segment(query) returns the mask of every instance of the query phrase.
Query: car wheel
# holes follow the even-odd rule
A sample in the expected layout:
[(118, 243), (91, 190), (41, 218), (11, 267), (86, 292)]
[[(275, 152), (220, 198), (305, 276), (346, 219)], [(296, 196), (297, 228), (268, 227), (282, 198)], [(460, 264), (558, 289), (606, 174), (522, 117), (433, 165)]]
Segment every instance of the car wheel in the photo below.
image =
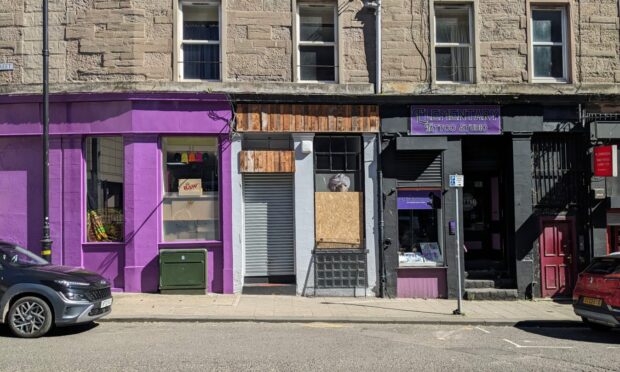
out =
[(46, 302), (40, 298), (28, 296), (18, 299), (11, 307), (7, 316), (7, 323), (12, 333), (18, 337), (25, 338), (36, 338), (45, 335), (50, 329), (52, 325), (52, 311)]
[(588, 319), (584, 317), (582, 317), (583, 322), (587, 325), (593, 330), (596, 331), (607, 331), (611, 329), (611, 327), (606, 325), (593, 322), (592, 322)]

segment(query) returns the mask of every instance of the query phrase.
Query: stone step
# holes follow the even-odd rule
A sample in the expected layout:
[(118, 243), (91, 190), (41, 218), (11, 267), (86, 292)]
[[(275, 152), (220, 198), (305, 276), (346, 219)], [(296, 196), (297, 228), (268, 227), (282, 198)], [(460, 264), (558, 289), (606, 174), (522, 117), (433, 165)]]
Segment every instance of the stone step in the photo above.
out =
[(465, 290), (465, 300), (499, 300), (503, 301), (518, 300), (518, 293), (517, 289), (508, 289), (486, 288), (470, 288)]
[(287, 295), (296, 296), (296, 284), (284, 284), (262, 283), (257, 283), (255, 284), (245, 284), (242, 290), (242, 294), (255, 295)]
[(465, 279), (465, 283), (464, 284), (466, 289), (475, 288), (495, 288), (495, 284), (494, 280), (480, 279)]

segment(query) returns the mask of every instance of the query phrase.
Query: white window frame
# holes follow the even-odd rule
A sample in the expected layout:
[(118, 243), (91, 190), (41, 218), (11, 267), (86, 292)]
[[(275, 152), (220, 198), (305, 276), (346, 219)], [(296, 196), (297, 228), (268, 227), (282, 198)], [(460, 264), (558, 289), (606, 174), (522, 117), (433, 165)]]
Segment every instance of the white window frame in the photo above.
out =
[[(338, 43), (338, 26), (337, 7), (336, 5), (326, 4), (302, 3), (297, 5), (296, 20), (296, 33), (295, 38), (296, 44), (296, 59), (297, 63), (296, 70), (296, 81), (303, 83), (338, 83), (339, 74)], [(300, 21), (300, 12), (301, 8), (312, 8), (314, 7), (333, 8), (334, 26), (334, 42), (312, 41), (300, 41), (300, 35), (301, 24)], [(334, 57), (334, 80), (302, 80), (301, 75), (301, 56), (300, 49), (304, 46), (329, 46), (333, 47)]]
[[(434, 43), (433, 50), (436, 67), (434, 68), (435, 80), (438, 84), (471, 84), (475, 82), (476, 69), (474, 55), (474, 44), (473, 40), (475, 39), (473, 20), (473, 4), (465, 4), (459, 3), (455, 4), (445, 3), (438, 3), (434, 5), (434, 10), (433, 39)], [(437, 9), (442, 9), (459, 8), (467, 8), (468, 12), (468, 19), (469, 39), (469, 43), (452, 43), (438, 42), (436, 29), (438, 24), (437, 15)], [(437, 76), (437, 59), (436, 48), (452, 48), (454, 47), (463, 48), (468, 48), (469, 52), (469, 81), (439, 80)]]
[[(530, 25), (529, 36), (530, 40), (529, 47), (529, 60), (531, 68), (531, 72), (532, 82), (551, 83), (567, 83), (569, 79), (568, 74), (569, 70), (568, 65), (569, 64), (568, 51), (567, 12), (565, 6), (554, 7), (544, 6), (532, 6), (530, 10)], [(562, 46), (562, 59), (563, 67), (562, 72), (563, 76), (561, 78), (547, 77), (537, 77), (535, 74), (534, 46)], [(561, 15), (562, 42), (536, 42), (534, 39), (534, 11), (559, 11)]]
[[(177, 30), (178, 38), (178, 43), (177, 47), (178, 53), (177, 63), (178, 69), (178, 76), (180, 81), (199, 82), (210, 81), (217, 82), (222, 81), (222, 52), (221, 48), (222, 30), (222, 22), (221, 3), (211, 1), (189, 0), (180, 0), (178, 4)], [(184, 44), (191, 45), (219, 45), (219, 79), (208, 79), (204, 80), (200, 79), (188, 79), (184, 78), (184, 63), (183, 46)], [(218, 15), (218, 33), (219, 37), (217, 41), (211, 40), (183, 40), (183, 27), (184, 23), (183, 12), (183, 4), (187, 5), (198, 6), (216, 6)]]

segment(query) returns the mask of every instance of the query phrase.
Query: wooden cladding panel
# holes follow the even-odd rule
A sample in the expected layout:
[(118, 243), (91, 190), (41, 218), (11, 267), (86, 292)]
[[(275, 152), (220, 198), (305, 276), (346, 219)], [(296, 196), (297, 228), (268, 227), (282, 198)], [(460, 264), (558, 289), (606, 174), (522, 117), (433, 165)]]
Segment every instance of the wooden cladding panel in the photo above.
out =
[(322, 104), (318, 105), (282, 104), (238, 104), (237, 109), (237, 130), (241, 132), (373, 132), (379, 131), (379, 110), (377, 105), (330, 105)]
[(240, 172), (245, 173), (295, 173), (295, 162), (294, 151), (241, 151), (239, 160)]

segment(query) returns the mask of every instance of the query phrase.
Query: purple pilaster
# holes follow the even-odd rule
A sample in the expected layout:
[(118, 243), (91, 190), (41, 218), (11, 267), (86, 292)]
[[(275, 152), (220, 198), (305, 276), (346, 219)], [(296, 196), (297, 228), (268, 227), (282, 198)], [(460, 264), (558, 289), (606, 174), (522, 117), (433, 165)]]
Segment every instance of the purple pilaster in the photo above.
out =
[(81, 137), (76, 136), (64, 137), (62, 141), (63, 155), (63, 165), (62, 169), (63, 179), (62, 185), (63, 205), (62, 223), (63, 235), (63, 242), (55, 242), (53, 247), (62, 247), (63, 251), (63, 264), (73, 266), (82, 266), (82, 251), (81, 247), (83, 239), (84, 221), (82, 212), (83, 200), (83, 183), (82, 179), (83, 171), (83, 165), (82, 142)]
[(136, 135), (125, 138), (125, 186), (125, 205), (130, 207), (125, 207), (125, 270), (124, 274), (126, 291), (135, 292), (155, 292), (158, 288), (158, 244), (159, 240), (157, 211), (160, 207), (161, 197), (158, 186), (160, 182), (159, 158), (160, 154), (157, 135)]
[(230, 140), (228, 136), (220, 136), (221, 163), (220, 168), (229, 171), (222, 172), (221, 187), (221, 196), (222, 210), (220, 227), (221, 226), (223, 258), (223, 293), (233, 293), (233, 273), (232, 230), (232, 212), (231, 208), (232, 204), (231, 165), (231, 155)]
[(50, 146), (49, 151), (49, 205), (50, 227), (51, 238), (53, 242), (52, 245), (52, 255), (51, 259), (53, 264), (61, 264), (64, 262), (63, 253), (63, 224), (62, 222), (64, 218), (63, 213), (63, 158), (62, 139), (59, 137), (52, 137), (49, 142)]

